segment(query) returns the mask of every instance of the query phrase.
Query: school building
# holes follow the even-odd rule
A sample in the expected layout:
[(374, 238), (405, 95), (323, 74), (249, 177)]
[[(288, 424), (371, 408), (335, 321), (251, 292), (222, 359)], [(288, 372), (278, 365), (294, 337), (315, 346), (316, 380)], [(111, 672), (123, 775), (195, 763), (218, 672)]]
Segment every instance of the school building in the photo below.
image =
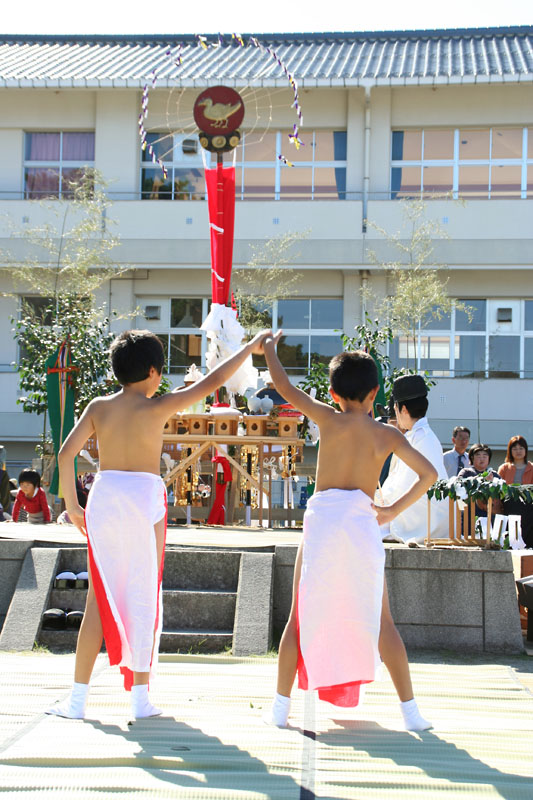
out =
[[(296, 381), (305, 374), (313, 359), (327, 359), (340, 349), (339, 329), (349, 334), (364, 315), (363, 287), (382, 298), (391, 293), (386, 266), (393, 252), (378, 227), (409, 241), (400, 198), (420, 196), (427, 200), (425, 215), (448, 234), (434, 238), (432, 261), (447, 266), (449, 295), (473, 308), (472, 319), (459, 309), (419, 330), (418, 367), (429, 371), (437, 382), (430, 395), (429, 421), (446, 447), (455, 423), (471, 427), (472, 441), (481, 440), (502, 453), (510, 436), (519, 433), (533, 441), (533, 27), (395, 32), (284, 34), (258, 37), (273, 53), (230, 37), (207, 37), (207, 48), (193, 36), (4, 36), (0, 40), (0, 238), (3, 266), (9, 266), (8, 253), (22, 255), (20, 240), (11, 233), (47, 220), (39, 199), (64, 196), (68, 181), (83, 164), (97, 167), (109, 181), (113, 205), (108, 214), (122, 240), (112, 257), (129, 270), (107, 284), (96, 299), (119, 313), (140, 309), (134, 321), (114, 321), (113, 329), (135, 326), (155, 330), (167, 344), (169, 376), (178, 384), (188, 363), (204, 364), (206, 341), (199, 327), (208, 310), (210, 294), (210, 250), (202, 155), (192, 116), (194, 100), (207, 85), (224, 84), (240, 91), (246, 106), (241, 145), (236, 150), (237, 185), (234, 269), (249, 263), (252, 248), (288, 232), (306, 234), (296, 245), (290, 266), (303, 274), (295, 295), (272, 303), (272, 324), (285, 330), (281, 357)], [(42, 429), (42, 418), (24, 414), (18, 404), (17, 350), (10, 319), (19, 313), (21, 291), (3, 270), (0, 281), (0, 409), (0, 442), (7, 446), (10, 471), (30, 461)], [(167, 176), (141, 148), (138, 127), (143, 85), (157, 81), (149, 95), (148, 142), (167, 167)], [(297, 121), (293, 93), (283, 67), (296, 78), (303, 121), (299, 151), (287, 139)], [(404, 364), (408, 344), (400, 336), (390, 349), (393, 363)]]

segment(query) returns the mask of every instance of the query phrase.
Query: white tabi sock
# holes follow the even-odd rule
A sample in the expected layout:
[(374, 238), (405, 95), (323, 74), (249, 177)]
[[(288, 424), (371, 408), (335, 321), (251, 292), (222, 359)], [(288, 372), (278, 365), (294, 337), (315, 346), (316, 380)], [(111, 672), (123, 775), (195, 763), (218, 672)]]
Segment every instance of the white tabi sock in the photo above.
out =
[(85, 706), (89, 688), (89, 684), (78, 683), (74, 682), (70, 696), (62, 703), (56, 704), (46, 711), (46, 713), (62, 717), (74, 719), (83, 719), (85, 716)]
[(433, 727), (432, 723), (422, 717), (419, 710), (415, 699), (414, 698), (408, 701), (402, 702), (401, 701), (400, 706), (402, 713), (406, 730), (417, 731), (427, 730)]
[(148, 696), (148, 687), (147, 683), (142, 685), (134, 685), (131, 690), (131, 702), (132, 712), (135, 719), (139, 719), (161, 715), (164, 711), (152, 705)]
[(275, 726), (281, 728), (286, 728), (290, 709), (291, 698), (283, 695), (276, 693), (270, 710), (263, 715), (263, 720), (266, 724)]

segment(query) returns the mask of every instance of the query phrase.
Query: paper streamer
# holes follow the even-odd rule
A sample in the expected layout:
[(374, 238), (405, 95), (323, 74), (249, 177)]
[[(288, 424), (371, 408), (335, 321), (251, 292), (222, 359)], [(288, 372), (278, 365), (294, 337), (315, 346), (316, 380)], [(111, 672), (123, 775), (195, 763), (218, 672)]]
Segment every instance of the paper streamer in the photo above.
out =
[[(297, 150), (305, 144), (299, 136), (299, 129), (303, 124), (303, 114), (300, 102), (298, 86), (296, 79), (276, 50), (263, 44), (254, 36), (250, 37), (247, 45), (240, 34), (231, 33), (231, 41), (238, 46), (244, 48), (248, 46), (252, 46), (268, 54), (279, 66), (283, 71), (293, 91), (294, 99), (292, 106), (295, 110), (298, 118), (298, 124), (293, 124), (293, 133), (288, 135), (289, 141)], [(158, 70), (154, 67), (150, 74), (150, 78), (143, 88), (141, 103), (141, 109), (138, 120), (139, 133), (142, 151), (147, 150), (153, 163), (161, 168), (165, 181), (168, 176), (168, 171), (163, 161), (157, 156), (153, 146), (147, 143), (147, 132), (145, 124), (148, 114), (150, 89), (154, 89), (157, 83), (158, 75)], [(197, 44), (201, 49), (220, 48), (226, 46), (223, 35), (218, 33), (217, 41), (210, 41), (205, 35), (195, 34)], [(183, 45), (179, 44), (176, 48), (168, 48), (164, 55), (176, 66), (181, 67), (183, 63)], [(294, 167), (293, 163), (282, 154), (278, 154), (278, 158), (285, 166)]]

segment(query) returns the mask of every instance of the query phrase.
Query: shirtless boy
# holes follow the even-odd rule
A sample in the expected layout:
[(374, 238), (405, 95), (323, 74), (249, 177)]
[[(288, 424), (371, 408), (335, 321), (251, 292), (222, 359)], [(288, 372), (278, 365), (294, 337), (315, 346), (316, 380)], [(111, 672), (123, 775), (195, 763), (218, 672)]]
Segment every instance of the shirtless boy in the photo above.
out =
[[(290, 694), (298, 670), (300, 688), (317, 689), (321, 698), (338, 705), (353, 706), (358, 705), (360, 685), (373, 680), (379, 660), (378, 648), (391, 673), (400, 698), (405, 726), (418, 731), (432, 726), (420, 716), (413, 696), (405, 650), (390, 615), (384, 575), (384, 556), (379, 525), (390, 521), (425, 493), (436, 479), (436, 472), (428, 460), (412, 448), (404, 436), (393, 427), (377, 423), (369, 416), (378, 388), (377, 368), (371, 356), (361, 351), (340, 353), (330, 361), (330, 394), (341, 410), (315, 400), (291, 384), (277, 356), (275, 347), (281, 333), (264, 341), (264, 350), (271, 376), (277, 389), (287, 401), (319, 425), (320, 435), (315, 494), (309, 500), (304, 520), (304, 535), (296, 559), (291, 613), (280, 643), (277, 692), (272, 707), (264, 720), (280, 727), (286, 727), (290, 708)], [(375, 508), (372, 502), (383, 462), (392, 451), (419, 476), (410, 488), (390, 506)]]
[[(63, 445), (59, 455), (59, 469), (68, 515), (78, 529), (88, 537), (89, 587), (85, 612), (78, 639), (73, 690), (66, 703), (52, 707), (48, 713), (73, 718), (83, 718), (91, 674), (104, 637), (111, 664), (119, 664), (124, 675), (126, 689), (132, 688), (132, 713), (136, 719), (161, 714), (148, 699), (148, 681), (157, 653), (162, 619), (161, 584), (166, 526), (166, 489), (160, 477), (160, 462), (165, 422), (174, 414), (200, 400), (225, 383), (251, 353), (261, 353), (266, 332), (261, 333), (192, 386), (154, 398), (161, 380), (164, 354), (160, 340), (150, 331), (131, 330), (120, 334), (111, 345), (111, 364), (122, 389), (114, 395), (96, 398), (89, 404)], [(98, 439), (100, 468), (90, 492), (85, 514), (78, 502), (75, 485), (74, 459), (92, 435)]]

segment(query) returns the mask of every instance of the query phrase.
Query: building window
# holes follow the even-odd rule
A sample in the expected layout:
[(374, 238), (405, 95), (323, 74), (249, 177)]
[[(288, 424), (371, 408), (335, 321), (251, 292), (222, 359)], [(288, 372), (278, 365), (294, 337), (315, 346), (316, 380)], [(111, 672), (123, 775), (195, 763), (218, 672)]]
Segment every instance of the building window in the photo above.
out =
[[(288, 143), (288, 131), (276, 131), (259, 136), (254, 133), (244, 134), (235, 154), (236, 178), (236, 198), (245, 200), (314, 199), (346, 199), (346, 131), (311, 131), (302, 136), (305, 143), (298, 151)], [(212, 165), (211, 153), (202, 151), (196, 136), (180, 134), (150, 133), (147, 137), (147, 145), (151, 145), (156, 156), (164, 162), (168, 172), (166, 179), (160, 167), (153, 164), (147, 147), (142, 153), (141, 174), (142, 199), (202, 199), (206, 196), (203, 169), (205, 159), (208, 167)], [(289, 166), (280, 160), (279, 155), (290, 157), (293, 166)]]
[[(311, 365), (318, 362), (328, 364), (331, 358), (341, 350), (340, 336), (343, 328), (343, 300), (324, 298), (291, 298), (275, 301), (271, 306), (260, 308), (266, 319), (272, 318), (274, 329), (282, 328), (284, 333), (278, 345), (278, 354), (281, 362), (290, 375), (306, 375)], [(254, 363), (260, 368), (267, 368), (263, 357), (254, 357)]]
[(80, 181), (86, 167), (94, 167), (95, 139), (94, 132), (25, 132), (24, 185), (26, 199), (41, 199), (46, 197), (69, 198), (73, 196), (73, 189)]
[[(173, 134), (152, 132), (147, 135), (147, 145), (152, 147), (155, 154), (165, 165), (167, 172), (166, 178), (160, 167), (152, 162), (152, 158), (147, 148), (141, 151), (141, 199), (164, 200), (197, 200), (205, 198), (205, 188), (202, 151), (197, 135), (189, 134)], [(205, 150), (206, 164), (210, 167), (210, 154)]]
[[(475, 299), (460, 300), (470, 309), (470, 315), (465, 311), (454, 307), (451, 313), (440, 320), (430, 319), (418, 328), (416, 351), (412, 340), (402, 336), (396, 337), (390, 348), (391, 366), (415, 368), (419, 370), (427, 370), (433, 377), (458, 377), (533, 378), (533, 300), (520, 301)], [(506, 323), (498, 323), (497, 308), (505, 305), (515, 307), (517, 320), (512, 313)]]
[(451, 193), (454, 197), (479, 198), (524, 198), (533, 196), (533, 128), (516, 128), (396, 130), (392, 132), (391, 175), (391, 198), (422, 196), (429, 198), (441, 196)]

